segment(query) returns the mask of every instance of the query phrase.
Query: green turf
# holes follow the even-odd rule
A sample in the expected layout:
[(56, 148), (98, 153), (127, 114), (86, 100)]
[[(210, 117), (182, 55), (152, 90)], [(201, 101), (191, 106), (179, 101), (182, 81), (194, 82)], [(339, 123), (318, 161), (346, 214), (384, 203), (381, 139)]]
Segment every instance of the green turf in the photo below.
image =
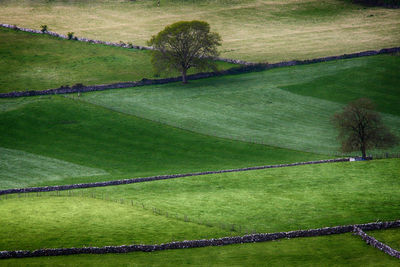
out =
[[(72, 86), (78, 83), (89, 85), (141, 80), (143, 78), (155, 78), (155, 73), (150, 61), (151, 55), (149, 51), (122, 48), (72, 41), (45, 35), (35, 34), (0, 28), (0, 73), (0, 93), (15, 91), (36, 90), (43, 90), (67, 85)], [(225, 69), (235, 65), (218, 61), (218, 69)], [(162, 77), (180, 76), (178, 72), (162, 73)], [(195, 73), (196, 69), (189, 69), (190, 73)]]
[(5, 266), (19, 266), (23, 265), (36, 266), (147, 266), (399, 266), (398, 260), (364, 243), (359, 237), (348, 234), (340, 235), (295, 239), (261, 243), (233, 245), (221, 247), (213, 247), (179, 250), (174, 250), (150, 253), (109, 254), (105, 255), (82, 255), (19, 259), (1, 260), (0, 265)]
[(382, 56), (367, 58), (360, 61), (364, 64), (355, 65), (350, 69), (338, 69), (336, 73), (332, 73), (318, 77), (311, 81), (295, 83), (281, 88), (300, 95), (315, 97), (322, 99), (346, 104), (351, 101), (360, 97), (360, 96), (369, 98), (377, 102), (377, 109), (383, 112), (395, 115), (400, 115), (400, 107), (398, 104), (400, 100), (400, 91), (398, 85), (400, 81), (398, 73), (399, 73), (400, 53), (395, 56)]
[(24, 187), (36, 183), (40, 183), (44, 181), (53, 181), (58, 182), (58, 181), (68, 177), (93, 176), (106, 175), (107, 173), (100, 169), (89, 168), (79, 165), (63, 161), (37, 155), (17, 150), (8, 149), (0, 147), (0, 171), (1, 183), (3, 188)]
[(396, 228), (392, 229), (384, 230), (370, 231), (366, 233), (371, 236), (372, 236), (378, 240), (389, 246), (394, 249), (400, 251), (400, 230), (399, 228)]
[[(337, 152), (340, 146), (337, 140), (337, 131), (330, 121), (334, 113), (341, 110), (344, 102), (361, 97), (370, 97), (377, 103), (379, 111), (392, 113), (383, 115), (383, 121), (400, 137), (400, 111), (398, 103), (400, 102), (400, 92), (397, 88), (400, 83), (400, 57), (387, 55), (367, 57), (276, 69), (260, 72), (192, 81), (184, 86), (178, 83), (118, 90), (88, 93), (83, 95), (83, 100), (115, 110), (201, 133), (240, 140), (255, 142), (297, 150), (329, 154)], [(316, 89), (306, 93), (312, 96), (298, 94), (286, 90), (288, 86), (301, 88), (306, 83)], [(345, 72), (348, 81), (351, 77), (359, 82), (346, 81), (341, 78)], [(326, 87), (335, 94), (330, 95), (322, 93)], [(398, 146), (389, 151), (400, 151)]]
[(205, 0), (161, 0), (158, 7), (157, 1), (139, 0), (134, 1), (124, 0), (93, 0), (87, 1), (39, 0), (1, 0), (0, 5), (0, 22), (11, 24), (15, 24), (31, 28), (40, 29), (40, 25), (47, 24), (50, 30), (65, 34), (72, 31), (77, 35), (114, 42), (124, 41), (142, 45), (167, 25), (183, 20), (205, 20), (211, 25), (211, 29), (222, 35), (222, 56), (229, 58), (237, 58), (252, 61), (273, 62), (336, 55), (373, 49), (400, 46), (400, 10), (380, 7), (368, 8), (353, 4), (351, 0)]
[(114, 199), (125, 199), (143, 203), (147, 206), (156, 208), (164, 212), (176, 213), (186, 216), (194, 221), (209, 223), (223, 227), (234, 225), (235, 229), (242, 232), (273, 232), (372, 222), (377, 220), (386, 221), (399, 219), (398, 206), (400, 202), (400, 181), (399, 177), (400, 169), (400, 159), (365, 161), (300, 166), (233, 173), (217, 174), (126, 185), (87, 189), (82, 191), (107, 196)]
[(50, 197), (46, 196), (38, 197), (34, 194), (32, 198), (24, 198), (4, 199), (0, 200), (0, 211), (1, 215), (0, 222), (0, 251), (9, 250), (69, 247), (98, 246), (133, 244), (150, 244), (168, 242), (175, 240), (186, 240), (219, 237), (230, 235), (229, 231), (203, 225), (177, 220), (171, 217), (159, 216), (154, 214), (150, 211), (137, 206), (128, 206), (96, 199), (77, 197)]
[[(0, 147), (19, 150), (92, 168), (103, 170), (109, 174), (83, 177), (75, 171), (71, 171), (69, 177), (56, 181), (47, 175), (49, 171), (44, 169), (40, 180), (31, 181), (25, 177), (17, 177), (20, 185), (38, 185), (61, 184), (98, 181), (164, 174), (182, 173), (205, 170), (214, 170), (250, 166), (312, 160), (330, 157), (265, 146), (227, 140), (193, 133), (106, 109), (80, 101), (76, 98), (70, 99), (59, 96), (41, 97), (0, 100), (0, 105), (5, 112), (0, 113)], [(8, 187), (10, 182), (8, 168), (1, 168), (0, 188)], [(61, 168), (66, 164), (57, 166)]]

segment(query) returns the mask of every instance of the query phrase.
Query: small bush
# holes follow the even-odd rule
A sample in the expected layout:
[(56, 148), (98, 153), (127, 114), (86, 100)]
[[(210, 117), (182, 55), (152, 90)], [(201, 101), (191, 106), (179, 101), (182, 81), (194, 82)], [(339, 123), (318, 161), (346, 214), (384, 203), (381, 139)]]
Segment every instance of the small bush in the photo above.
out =
[(48, 26), (46, 25), (41, 25), (41, 31), (42, 33), (46, 33), (48, 30)]
[(74, 32), (68, 32), (67, 34), (68, 40), (73, 40), (74, 38)]

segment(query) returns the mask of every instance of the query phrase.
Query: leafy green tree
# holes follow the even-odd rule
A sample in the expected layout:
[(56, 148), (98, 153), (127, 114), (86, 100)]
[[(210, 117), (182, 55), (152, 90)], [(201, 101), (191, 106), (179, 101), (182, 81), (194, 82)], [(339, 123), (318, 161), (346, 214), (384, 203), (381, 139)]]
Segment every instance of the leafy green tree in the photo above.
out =
[(219, 34), (214, 32), (210, 32), (210, 27), (207, 22), (194, 20), (196, 21), (180, 21), (168, 26), (148, 41), (148, 45), (153, 46), (152, 64), (158, 72), (176, 70), (182, 73), (182, 82), (187, 84), (187, 72), (189, 68), (194, 67), (203, 70), (211, 68), (216, 69), (215, 63), (210, 59), (218, 55), (217, 47), (221, 45), (221, 38)]
[(382, 122), (381, 117), (374, 109), (374, 105), (370, 99), (362, 98), (349, 103), (343, 110), (344, 111), (335, 114), (333, 118), (333, 122), (339, 130), (339, 139), (342, 145), (341, 150), (344, 152), (361, 151), (363, 158), (366, 158), (366, 150), (376, 148), (385, 148), (393, 146), (397, 143), (397, 139)]

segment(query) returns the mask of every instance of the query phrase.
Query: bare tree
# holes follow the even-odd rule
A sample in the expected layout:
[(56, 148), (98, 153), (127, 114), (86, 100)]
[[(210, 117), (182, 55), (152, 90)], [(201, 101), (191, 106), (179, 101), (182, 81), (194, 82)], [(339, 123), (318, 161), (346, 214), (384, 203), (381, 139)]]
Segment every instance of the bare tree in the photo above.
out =
[(215, 69), (215, 63), (210, 59), (218, 55), (217, 47), (221, 45), (221, 38), (219, 34), (214, 32), (210, 32), (210, 27), (208, 23), (203, 21), (181, 21), (168, 26), (163, 30), (149, 40), (147, 44), (154, 47), (152, 62), (157, 72), (164, 71), (177, 70), (182, 73), (182, 79), (183, 83), (187, 83), (187, 70), (192, 67), (196, 67), (199, 69), (206, 69), (211, 68)]
[(335, 114), (332, 120), (335, 125), (339, 130), (339, 135), (338, 137), (341, 142), (341, 148), (342, 152), (361, 151), (363, 159), (366, 159), (366, 150), (376, 148), (387, 148), (396, 145), (397, 139), (382, 122), (380, 115), (374, 109), (374, 105), (370, 99), (362, 98), (349, 103), (341, 112)]

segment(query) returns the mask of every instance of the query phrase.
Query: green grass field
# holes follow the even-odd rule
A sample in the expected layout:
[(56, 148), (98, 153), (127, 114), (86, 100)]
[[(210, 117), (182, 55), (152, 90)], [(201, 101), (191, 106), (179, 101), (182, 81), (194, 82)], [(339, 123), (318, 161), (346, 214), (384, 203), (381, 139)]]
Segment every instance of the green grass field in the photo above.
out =
[[(179, 83), (77, 94), (4, 99), (0, 99), (0, 189), (103, 181), (156, 175), (227, 169), (332, 158), (338, 155), (337, 132), (329, 119), (348, 102), (361, 97), (372, 98), (388, 127), (400, 138), (400, 55), (396, 54), (365, 57), (191, 81), (186, 86)], [(10, 250), (154, 243), (238, 235), (254, 232), (274, 232), (399, 219), (400, 187), (400, 159), (379, 160), (312, 165), (200, 176), (125, 185), (67, 191), (0, 196), (0, 250)], [(100, 0), (73, 1), (55, 0), (1, 0), (0, 5), (0, 22), (36, 29), (45, 24), (53, 31), (63, 34), (74, 32), (76, 36), (115, 42), (122, 41), (142, 45), (167, 25), (180, 20), (205, 19), (222, 37), (221, 56), (259, 62), (304, 59), (400, 46), (400, 10), (356, 5), (350, 0), (206, 0), (162, 0), (159, 8), (154, 0)], [(348, 234), (284, 240), (272, 242), (142, 253), (87, 255), (0, 260), (0, 266), (338, 266), (400, 266), (399, 261), (368, 245), (359, 236)], [(47, 89), (79, 83), (89, 85), (154, 78), (149, 52), (90, 44), (0, 28), (0, 92)], [(367, 232), (396, 249), (400, 249), (398, 229)], [(391, 149), (369, 151), (369, 153), (400, 152), (400, 145)], [(231, 68), (232, 64), (217, 62), (220, 69)], [(165, 73), (162, 77), (177, 76), (177, 73)]]
[[(149, 51), (122, 48), (72, 41), (45, 35), (35, 34), (0, 28), (0, 73), (0, 93), (15, 91), (52, 89), (67, 85), (72, 86), (78, 83), (89, 85), (141, 80), (143, 78), (155, 78), (155, 73), (150, 61), (151, 55)], [(222, 62), (217, 62), (218, 69), (226, 69), (235, 65)], [(162, 77), (180, 76), (176, 71), (168, 73), (162, 73)], [(197, 69), (191, 69), (189, 73), (196, 73)]]
[[(181, 128), (205, 134), (238, 140), (254, 142), (297, 150), (327, 154), (332, 154), (338, 152), (339, 144), (336, 138), (337, 132), (330, 121), (334, 113), (341, 110), (344, 103), (362, 97), (368, 97), (377, 103), (378, 110), (382, 112), (383, 120), (400, 137), (400, 92), (397, 87), (400, 82), (400, 56), (381, 55), (379, 56), (367, 57), (308, 65), (275, 69), (267, 71), (192, 81), (184, 86), (179, 83), (145, 87), (147, 89), (135, 88), (88, 93), (83, 95), (83, 100), (111, 109), (164, 123)], [(398, 146), (387, 151), (400, 151)], [(304, 87), (312, 89), (307, 91)]]
[(2, 266), (19, 266), (23, 265), (36, 266), (130, 266), (266, 266), (384, 266), (399, 266), (398, 260), (364, 243), (359, 237), (348, 234), (340, 235), (295, 239), (261, 243), (233, 245), (221, 247), (213, 247), (177, 250), (149, 253), (110, 254), (104, 255), (82, 255), (36, 258), (14, 259), (1, 261)]
[(36, 184), (41, 183), (45, 180), (50, 181), (58, 181), (69, 177), (92, 176), (99, 176), (108, 174), (104, 170), (86, 167), (76, 164), (74, 164), (64, 161), (37, 155), (18, 150), (7, 149), (0, 147), (0, 166), (1, 182), (2, 186), (0, 188), (11, 188), (27, 186), (36, 183)]
[[(56, 96), (12, 99), (1, 99), (0, 104), (3, 112), (0, 113), (0, 147), (7, 152), (0, 156), (0, 188), (42, 185), (80, 183), (165, 174), (182, 173), (205, 170), (215, 170), (240, 167), (302, 161), (329, 158), (329, 156), (301, 152), (278, 148), (233, 141), (189, 132), (114, 111), (74, 99)], [(20, 154), (21, 158), (15, 163), (15, 154)], [(26, 164), (22, 165), (22, 159)]]
[(396, 250), (400, 251), (400, 229), (396, 228), (394, 229), (371, 231), (370, 230), (367, 234), (371, 236), (391, 247)]
[(32, 250), (42, 248), (97, 246), (134, 244), (150, 244), (168, 242), (175, 240), (186, 240), (230, 236), (229, 231), (174, 219), (163, 216), (154, 215), (151, 211), (145, 210), (140, 207), (123, 205), (116, 203), (87, 198), (75, 197), (39, 197), (28, 198), (2, 199), (0, 205), (0, 222), (2, 226), (0, 230), (0, 250), (16, 250), (23, 249)]
[(0, 22), (39, 29), (41, 24), (47, 24), (49, 29), (61, 33), (73, 32), (78, 36), (117, 42), (122, 41), (142, 45), (167, 25), (182, 20), (205, 20), (210, 23), (212, 30), (220, 33), (223, 39), (222, 56), (230, 58), (237, 58), (252, 61), (275, 62), (285, 60), (311, 58), (348, 53), (400, 45), (400, 13), (399, 9), (371, 8), (352, 4), (350, 0), (309, 0), (305, 1), (291, 0), (272, 1), (268, 0), (215, 0), (205, 1), (161, 0), (161, 6), (157, 8), (156, 1), (136, 0), (138, 1), (118, 0), (87, 1), (3, 0), (0, 4)]
[(83, 190), (86, 194), (93, 193), (115, 199), (125, 199), (144, 204), (148, 207), (154, 207), (164, 212), (175, 213), (186, 216), (196, 222), (204, 222), (222, 226), (235, 224), (235, 228), (244, 232), (274, 232), (371, 222), (378, 220), (384, 221), (395, 220), (399, 218), (398, 210), (400, 183), (398, 176), (400, 172), (400, 159), (395, 159), (366, 162), (341, 163), (299, 166), (293, 167), (192, 177), (128, 185), (87, 189)]

